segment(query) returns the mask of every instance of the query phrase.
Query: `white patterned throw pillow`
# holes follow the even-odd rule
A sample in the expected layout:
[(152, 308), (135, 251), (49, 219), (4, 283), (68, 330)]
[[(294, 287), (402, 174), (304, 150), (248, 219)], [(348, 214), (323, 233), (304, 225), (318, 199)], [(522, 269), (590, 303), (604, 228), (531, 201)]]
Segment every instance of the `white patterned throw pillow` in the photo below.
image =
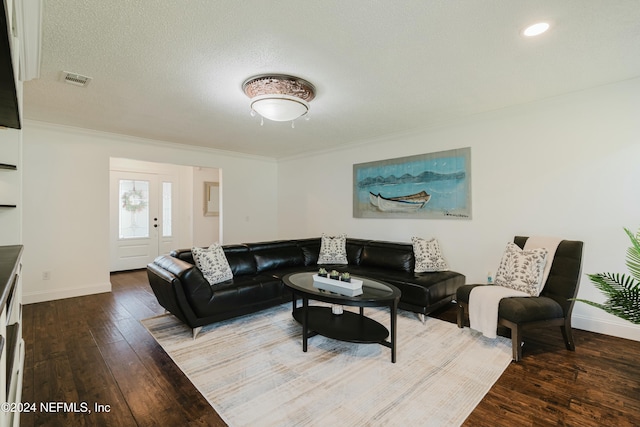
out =
[(346, 249), (346, 235), (344, 234), (337, 236), (328, 236), (322, 233), (320, 251), (317, 264), (348, 264)]
[(495, 285), (506, 287), (525, 292), (533, 296), (538, 296), (542, 288), (542, 280), (548, 251), (544, 248), (539, 248), (527, 250), (523, 250), (511, 241), (507, 246), (502, 258), (496, 274)]
[(415, 262), (414, 272), (425, 272), (448, 271), (449, 269), (448, 265), (441, 252), (437, 239), (433, 238), (429, 240), (417, 237), (412, 237)]
[(192, 254), (196, 265), (210, 285), (213, 285), (233, 278), (232, 272), (225, 255), (222, 246), (217, 243), (213, 243), (209, 248), (192, 248)]

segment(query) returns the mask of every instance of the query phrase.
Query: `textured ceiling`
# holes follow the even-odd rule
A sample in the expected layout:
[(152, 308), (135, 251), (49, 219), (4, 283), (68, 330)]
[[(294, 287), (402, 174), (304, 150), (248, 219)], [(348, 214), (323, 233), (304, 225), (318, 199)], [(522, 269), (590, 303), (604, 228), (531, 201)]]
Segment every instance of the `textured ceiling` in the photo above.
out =
[[(288, 0), (255, 1), (171, 0), (122, 1), (106, 0), (48, 0), (44, 2), (41, 77), (24, 84), (24, 115), (29, 119), (153, 139), (280, 158), (423, 128), (461, 117), (640, 76), (640, 2), (636, 0), (516, 0), (414, 0), (410, 1), (332, 0), (314, 1)], [(311, 102), (311, 121), (298, 120), (293, 130), (289, 123), (264, 122), (249, 115), (249, 101), (240, 88), (247, 77), (268, 72), (294, 74), (315, 84), (318, 96)], [(537, 39), (525, 39), (519, 35), (524, 26), (544, 19), (552, 22), (552, 30)], [(93, 77), (93, 81), (84, 89), (61, 82), (62, 70)]]

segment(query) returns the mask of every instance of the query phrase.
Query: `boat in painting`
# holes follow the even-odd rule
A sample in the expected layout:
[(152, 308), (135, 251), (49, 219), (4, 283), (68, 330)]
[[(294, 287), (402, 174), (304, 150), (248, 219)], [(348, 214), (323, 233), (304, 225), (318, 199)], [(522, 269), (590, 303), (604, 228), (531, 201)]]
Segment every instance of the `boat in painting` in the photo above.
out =
[(421, 192), (405, 196), (391, 197), (383, 197), (380, 193), (376, 194), (369, 192), (370, 198), (370, 203), (381, 211), (386, 212), (413, 212), (418, 210), (424, 206), (429, 201), (431, 196), (423, 190)]

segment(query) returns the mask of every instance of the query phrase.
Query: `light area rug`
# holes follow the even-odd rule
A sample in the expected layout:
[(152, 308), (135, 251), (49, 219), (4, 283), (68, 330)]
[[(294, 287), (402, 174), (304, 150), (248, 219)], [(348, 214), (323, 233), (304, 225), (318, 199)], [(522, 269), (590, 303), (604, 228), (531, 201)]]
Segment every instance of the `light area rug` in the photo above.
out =
[[(463, 422), (511, 362), (511, 342), (506, 338), (489, 339), (468, 328), (460, 329), (454, 324), (429, 317), (424, 325), (413, 314), (402, 311), (398, 314), (397, 363), (390, 362), (390, 349), (377, 344), (357, 344), (337, 341), (320, 336), (310, 337), (307, 354), (302, 351), (301, 326), (291, 317), (291, 304), (285, 304), (258, 313), (204, 327), (196, 341), (192, 339), (191, 330), (170, 314), (143, 320), (143, 324), (229, 426), (371, 426), (385, 425), (456, 426)], [(389, 327), (389, 310), (365, 308), (365, 314)]]

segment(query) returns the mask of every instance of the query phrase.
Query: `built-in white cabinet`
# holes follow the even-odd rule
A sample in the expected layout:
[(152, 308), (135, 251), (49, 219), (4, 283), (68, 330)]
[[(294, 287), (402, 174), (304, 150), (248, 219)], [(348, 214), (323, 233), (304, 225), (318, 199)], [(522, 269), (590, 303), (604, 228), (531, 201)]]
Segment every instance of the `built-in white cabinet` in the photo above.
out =
[[(0, 163), (0, 173), (7, 173), (11, 171), (16, 171), (18, 166), (12, 164)], [(18, 206), (9, 199), (0, 199), (0, 209), (12, 208), (16, 208)], [(0, 193), (0, 197), (8, 197), (5, 193)], [(1, 180), (0, 182), (4, 182), (6, 180)]]
[(18, 20), (17, 15), (17, 9), (25, 2), (16, 0), (0, 0), (0, 245), (21, 244), (22, 240), (21, 228), (22, 224), (22, 201), (22, 136), (20, 110), (22, 98), (22, 83), (18, 78), (20, 67), (19, 53), (20, 39), (16, 37)]
[(20, 422), (20, 408), (25, 352), (25, 345), (22, 336), (22, 298), (21, 261), (23, 245), (11, 245), (9, 246), (0, 246), (0, 383), (0, 405), (2, 409), (0, 413), (0, 427), (10, 426), (17, 427)]

